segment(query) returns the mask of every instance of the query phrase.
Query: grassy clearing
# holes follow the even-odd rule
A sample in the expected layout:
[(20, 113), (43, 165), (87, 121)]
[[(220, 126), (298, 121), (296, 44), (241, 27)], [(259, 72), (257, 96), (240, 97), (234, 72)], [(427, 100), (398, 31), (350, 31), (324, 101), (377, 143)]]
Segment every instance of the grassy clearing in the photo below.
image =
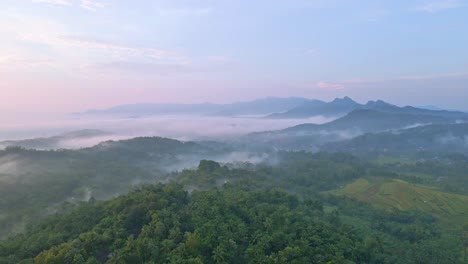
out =
[(453, 223), (461, 223), (468, 222), (468, 196), (444, 192), (442, 192), (434, 188), (410, 183), (401, 180), (391, 179), (376, 178), (361, 178), (340, 189), (330, 192), (336, 195), (342, 195), (370, 203), (377, 208), (386, 209), (396, 208), (400, 210), (417, 210), (429, 213), (440, 220)]

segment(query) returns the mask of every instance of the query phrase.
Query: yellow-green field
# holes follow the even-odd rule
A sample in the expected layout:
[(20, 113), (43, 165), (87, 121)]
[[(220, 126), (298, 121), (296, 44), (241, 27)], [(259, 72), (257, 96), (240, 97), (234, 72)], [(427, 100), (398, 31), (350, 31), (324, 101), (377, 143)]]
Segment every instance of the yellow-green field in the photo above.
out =
[(425, 186), (414, 184), (399, 180), (378, 178), (361, 178), (347, 185), (340, 189), (330, 192), (336, 195), (342, 195), (370, 203), (377, 208), (387, 209), (396, 208), (402, 210), (417, 210), (426, 212), (445, 222), (456, 223), (461, 223), (468, 222), (468, 196), (444, 192)]

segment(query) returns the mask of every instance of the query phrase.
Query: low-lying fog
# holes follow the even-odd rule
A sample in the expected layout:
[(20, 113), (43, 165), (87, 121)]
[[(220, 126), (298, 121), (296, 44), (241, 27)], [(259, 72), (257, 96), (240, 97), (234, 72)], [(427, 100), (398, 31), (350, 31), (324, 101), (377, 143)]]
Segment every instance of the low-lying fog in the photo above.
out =
[(75, 148), (91, 146), (106, 140), (117, 140), (142, 136), (158, 136), (184, 140), (223, 140), (253, 132), (281, 129), (305, 123), (314, 123), (319, 124), (331, 121), (334, 118), (317, 117), (302, 119), (269, 119), (253, 116), (231, 117), (223, 117), (179, 115), (158, 116), (135, 118), (93, 117), (74, 116), (51, 118), (40, 118), (15, 120), (11, 118), (2, 123), (0, 131), (0, 141), (9, 140), (15, 140), (54, 136), (66, 132), (85, 129), (97, 129), (112, 133), (103, 136), (64, 141), (62, 148)]

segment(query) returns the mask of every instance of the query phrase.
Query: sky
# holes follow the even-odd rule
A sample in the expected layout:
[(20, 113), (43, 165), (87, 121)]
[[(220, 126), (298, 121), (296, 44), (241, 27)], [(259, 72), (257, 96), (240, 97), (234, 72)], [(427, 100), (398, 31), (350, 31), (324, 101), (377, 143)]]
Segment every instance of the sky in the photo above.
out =
[(231, 102), (271, 96), (283, 97), (298, 96), (327, 100), (348, 95), (360, 102), (381, 99), (400, 105), (433, 105), (445, 108), (468, 110), (468, 1), (460, 0), (287, 0), (43, 0), (1, 0), (0, 8), (0, 115), (52, 113), (67, 113), (131, 103), (164, 102), (194, 103), (199, 102)]

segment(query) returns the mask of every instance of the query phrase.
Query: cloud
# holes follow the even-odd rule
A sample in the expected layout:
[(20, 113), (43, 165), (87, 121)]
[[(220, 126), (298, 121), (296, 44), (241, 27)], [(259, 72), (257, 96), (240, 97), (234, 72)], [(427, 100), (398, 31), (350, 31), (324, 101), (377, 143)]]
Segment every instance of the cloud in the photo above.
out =
[(462, 5), (460, 0), (437, 0), (435, 1), (428, 2), (418, 7), (417, 8), (418, 11), (429, 13), (435, 13), (447, 10), (449, 9), (453, 9), (458, 7)]
[(98, 66), (99, 69), (108, 70), (113, 70), (138, 73), (138, 74), (165, 75), (185, 73), (190, 73), (198, 70), (192, 68), (187, 65), (178, 64), (170, 63), (153, 63), (141, 62), (119, 61), (115, 61), (113, 62), (107, 63), (99, 65)]
[(112, 58), (112, 60), (127, 61), (142, 61), (153, 62), (155, 61), (183, 65), (187, 65), (191, 63), (190, 59), (177, 52), (158, 48), (124, 44), (112, 41), (98, 39), (91, 36), (60, 35), (58, 32), (28, 32), (20, 35), (21, 40), (39, 44), (43, 44), (55, 49), (62, 48), (73, 48), (73, 53), (81, 52), (97, 52), (108, 57)]
[(38, 67), (42, 67), (46, 65), (50, 65), (54, 63), (54, 62), (55, 61), (50, 58), (42, 56), (27, 57), (19, 55), (12, 54), (4, 55), (0, 54), (0, 69), (11, 69), (9, 70), (15, 69), (13, 70), (21, 69)]
[(316, 85), (320, 88), (322, 89), (333, 90), (340, 90), (345, 89), (345, 85), (341, 83), (331, 83), (322, 81), (318, 81)]
[(95, 11), (100, 8), (103, 8), (104, 6), (105, 5), (100, 2), (99, 2), (91, 0), (81, 0), (80, 8), (81, 7), (91, 11)]
[[(116, 69), (121, 70), (125, 69), (143, 73), (147, 72), (164, 74), (179, 71), (187, 72), (193, 63), (192, 59), (178, 51), (143, 45), (144, 44), (122, 42), (111, 39), (104, 39), (91, 35), (75, 34), (64, 24), (49, 18), (42, 18), (20, 14), (9, 14), (0, 17), (0, 33), (8, 38), (11, 43), (9, 47), (0, 51), (0, 73), (15, 71), (19, 69), (27, 69), (35, 71), (50, 71), (79, 72), (86, 75), (91, 74), (103, 76), (93, 70), (97, 68)], [(23, 48), (26, 46), (34, 46), (40, 48), (40, 52), (35, 49)]]
[(57, 5), (71, 5), (73, 1), (71, 0), (32, 0), (33, 3), (43, 3)]
[[(320, 116), (310, 118), (298, 119), (266, 119), (254, 117), (215, 117), (192, 115), (161, 115), (136, 118), (127, 118), (91, 116), (79, 118), (72, 117), (66, 118), (58, 118), (49, 116), (41, 118), (36, 118), (24, 125), (24, 120), (15, 119), (10, 121), (1, 119), (3, 130), (0, 131), (0, 141), (40, 137), (46, 135), (60, 134), (66, 132), (84, 129), (98, 129), (112, 132), (111, 137), (120, 138), (128, 138), (142, 136), (157, 136), (168, 137), (183, 140), (216, 139), (222, 139), (240, 136), (253, 132), (282, 129), (293, 126), (305, 123), (311, 123), (322, 124), (334, 119)], [(68, 146), (72, 146), (72, 142), (62, 142)], [(79, 143), (90, 143), (96, 140), (92, 140), (89, 142), (84, 141)]]
[(41, 0), (30, 0), (34, 3), (40, 3), (56, 5), (67, 6), (78, 6), (81, 8), (86, 9), (90, 11), (95, 11), (100, 8), (104, 8), (104, 4), (100, 2), (93, 0)]
[(120, 58), (127, 56), (135, 56), (147, 58), (157, 60), (162, 60), (176, 62), (179, 64), (188, 64), (190, 63), (189, 59), (177, 53), (168, 50), (160, 49), (149, 47), (145, 47), (128, 45), (110, 41), (102, 40), (97, 39), (89, 36), (62, 36), (54, 41), (54, 44), (59, 44), (78, 47), (88, 49), (94, 49), (104, 51), (114, 55)]
[[(24, 162), (20, 162), (19, 157), (16, 155), (3, 155), (0, 159), (0, 182), (4, 182), (7, 180), (11, 180), (11, 176), (19, 174), (18, 173), (18, 172), (22, 165), (26, 165), (21, 163), (23, 163)], [(9, 177), (5, 177), (6, 175), (4, 174), (8, 174)]]

